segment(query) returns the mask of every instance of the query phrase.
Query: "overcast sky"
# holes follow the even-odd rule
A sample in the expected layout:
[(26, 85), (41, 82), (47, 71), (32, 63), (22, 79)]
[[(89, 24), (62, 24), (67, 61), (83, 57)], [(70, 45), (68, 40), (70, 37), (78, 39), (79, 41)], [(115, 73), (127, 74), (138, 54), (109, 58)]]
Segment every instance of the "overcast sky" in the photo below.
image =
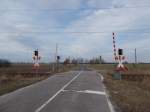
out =
[(59, 55), (63, 58), (70, 56), (71, 57), (79, 57), (90, 58), (102, 55), (105, 60), (109, 61), (113, 61), (112, 34), (112, 32), (115, 32), (117, 41), (117, 48), (123, 48), (128, 61), (134, 61), (134, 49), (137, 48), (139, 62), (150, 62), (150, 1), (148, 0), (0, 0), (0, 58), (4, 58), (13, 61), (23, 61), (27, 62), (32, 61), (32, 54), (35, 49), (39, 49), (42, 57), (42, 61), (47, 62), (54, 60), (55, 46), (57, 42), (59, 45)]

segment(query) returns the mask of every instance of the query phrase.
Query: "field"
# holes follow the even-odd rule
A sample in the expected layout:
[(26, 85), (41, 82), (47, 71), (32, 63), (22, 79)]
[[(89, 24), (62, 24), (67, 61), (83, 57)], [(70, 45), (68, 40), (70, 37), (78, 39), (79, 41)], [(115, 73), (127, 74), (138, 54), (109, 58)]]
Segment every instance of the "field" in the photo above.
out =
[[(142, 71), (143, 73), (143, 71), (150, 72), (150, 64), (125, 64), (125, 67), (126, 65), (129, 70), (129, 72), (137, 72), (138, 70), (138, 72)], [(94, 64), (92, 65), (93, 64), (89, 65), (89, 66), (98, 70), (107, 70), (111, 71), (115, 69), (116, 65), (117, 64)]]
[(136, 75), (142, 76), (140, 75), (147, 75), (141, 80), (129, 80), (125, 79), (119, 80), (114, 80), (112, 76), (113, 76), (115, 65), (111, 64), (106, 64), (102, 65), (91, 65), (89, 66), (97, 70), (104, 75), (105, 79), (104, 82), (106, 86), (111, 99), (114, 104), (115, 108), (117, 111), (118, 112), (150, 112), (150, 106), (149, 108), (150, 100), (150, 77), (146, 77), (149, 76), (150, 76), (150, 64), (140, 64), (134, 65), (136, 64), (130, 64), (126, 65), (129, 69), (129, 71), (125, 73), (122, 74), (126, 75), (133, 76), (134, 79)]
[(69, 70), (75, 67), (74, 65), (67, 66), (61, 65), (60, 65), (59, 69), (60, 67), (59, 71), (53, 70), (53, 66), (49, 64), (41, 64), (38, 75), (33, 68), (33, 64), (12, 64), (12, 66), (11, 67), (7, 67), (6, 69), (6, 67), (0, 68), (0, 95), (2, 95), (6, 93), (8, 93), (22, 87), (24, 87), (32, 84), (45, 79), (52, 75), (53, 74), (57, 73), (58, 72), (64, 72)]

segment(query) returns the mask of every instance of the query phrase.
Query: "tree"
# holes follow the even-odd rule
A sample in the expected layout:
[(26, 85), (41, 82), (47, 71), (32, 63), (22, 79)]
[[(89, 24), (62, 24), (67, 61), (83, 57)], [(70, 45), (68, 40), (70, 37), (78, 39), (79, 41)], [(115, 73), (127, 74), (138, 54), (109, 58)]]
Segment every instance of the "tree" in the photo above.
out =
[(70, 64), (70, 59), (68, 58), (66, 58), (64, 62), (64, 65)]

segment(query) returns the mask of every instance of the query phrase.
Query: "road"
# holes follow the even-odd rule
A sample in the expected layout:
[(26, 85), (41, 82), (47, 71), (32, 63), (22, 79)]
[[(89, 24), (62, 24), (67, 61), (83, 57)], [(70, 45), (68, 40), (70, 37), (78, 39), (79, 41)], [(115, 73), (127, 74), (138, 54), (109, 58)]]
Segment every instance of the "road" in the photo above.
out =
[(81, 70), (83, 71), (72, 71), (64, 73), (59, 74), (52, 76), (46, 80), (40, 82), (36, 84), (29, 86), (6, 95), (0, 97), (0, 112), (112, 112), (112, 109), (109, 101), (106, 94), (102, 83), (101, 78), (95, 71)]

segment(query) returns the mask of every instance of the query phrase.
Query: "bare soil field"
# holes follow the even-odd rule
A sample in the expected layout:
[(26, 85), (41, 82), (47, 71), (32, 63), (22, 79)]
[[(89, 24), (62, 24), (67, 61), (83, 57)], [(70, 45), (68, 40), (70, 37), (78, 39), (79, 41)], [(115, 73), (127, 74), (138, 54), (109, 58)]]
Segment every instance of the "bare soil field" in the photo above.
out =
[[(104, 82), (106, 86), (109, 93), (111, 99), (115, 106), (116, 111), (119, 112), (150, 112), (150, 106), (149, 108), (150, 102), (150, 77), (144, 77), (143, 80), (138, 81), (134, 80), (135, 81), (127, 80), (114, 80), (112, 76), (113, 72), (114, 73), (113, 69), (115, 68), (115, 65), (89, 65), (93, 68), (99, 70), (100, 74), (101, 72), (105, 78)], [(128, 64), (130, 65), (126, 65), (129, 69), (129, 71), (122, 74), (135, 75), (144, 75), (142, 74), (150, 75), (150, 64), (138, 64), (136, 65), (132, 64)]]

